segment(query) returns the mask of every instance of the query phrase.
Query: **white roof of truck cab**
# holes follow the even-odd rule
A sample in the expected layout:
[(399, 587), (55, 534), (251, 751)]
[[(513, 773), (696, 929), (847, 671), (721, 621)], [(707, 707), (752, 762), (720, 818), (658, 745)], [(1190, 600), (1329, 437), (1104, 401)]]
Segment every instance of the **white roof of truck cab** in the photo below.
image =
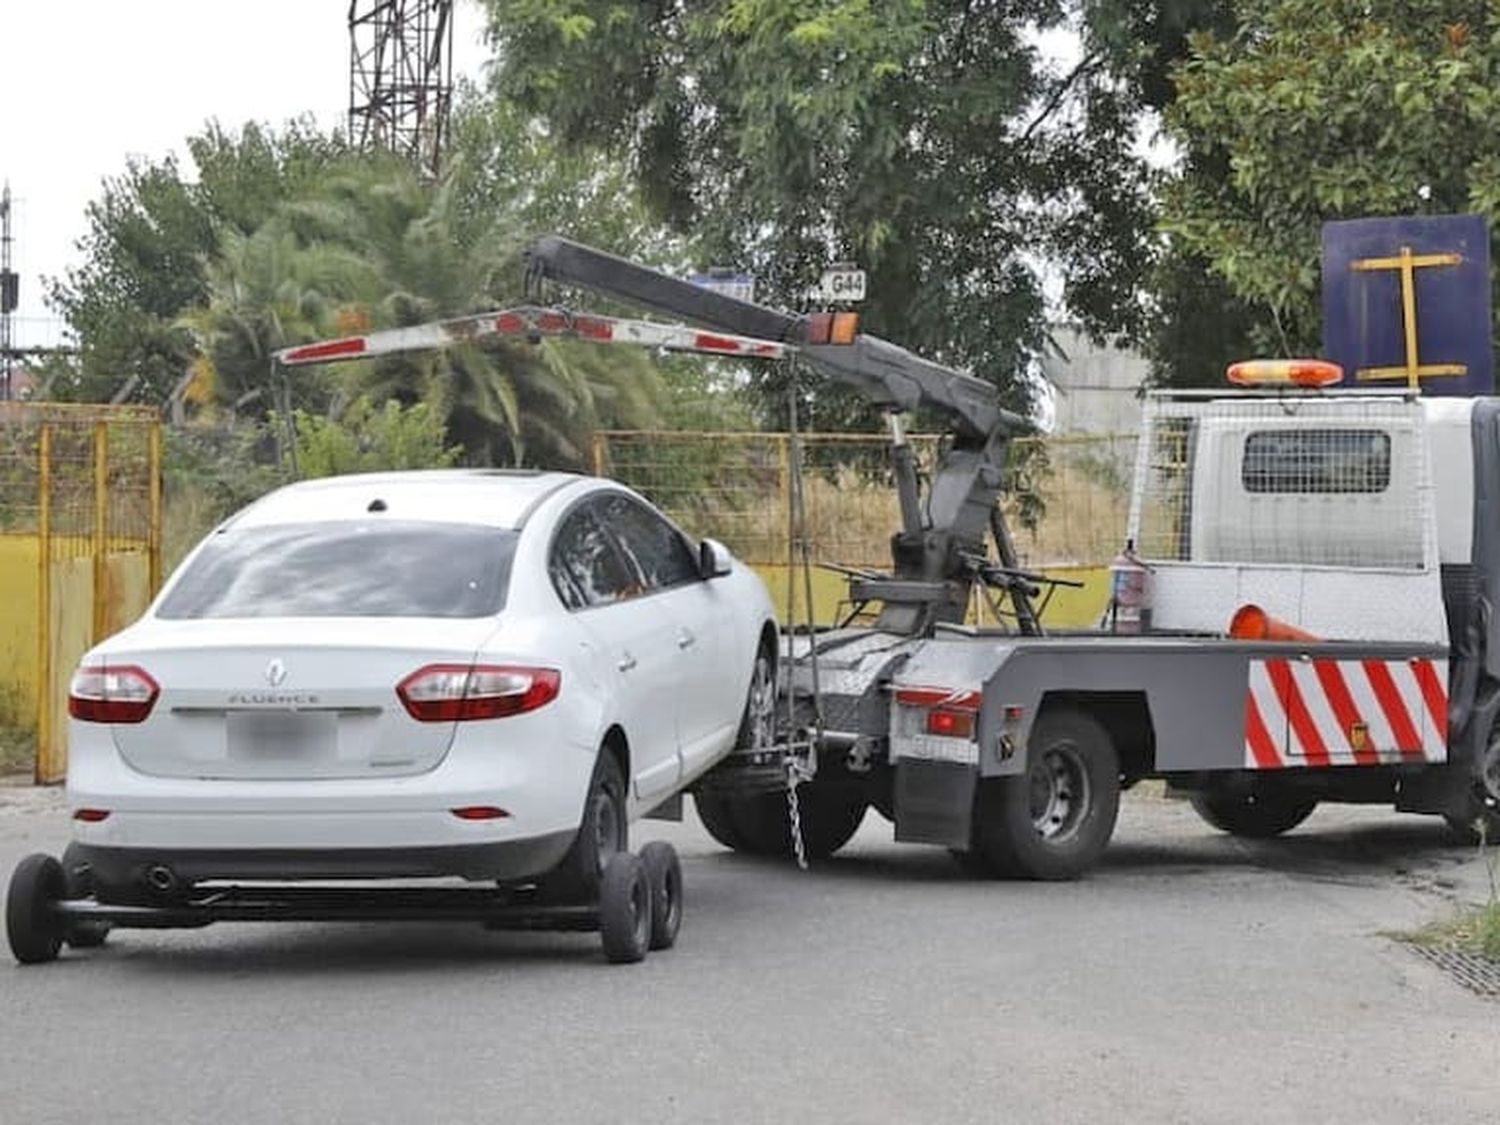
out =
[(359, 474), (300, 481), (268, 494), (236, 516), (231, 523), (237, 528), (321, 521), (362, 519), (377, 511), (389, 519), (477, 524), (509, 528), (518, 527), (535, 505), (558, 489), (587, 478), (572, 473), (482, 469), (461, 469)]

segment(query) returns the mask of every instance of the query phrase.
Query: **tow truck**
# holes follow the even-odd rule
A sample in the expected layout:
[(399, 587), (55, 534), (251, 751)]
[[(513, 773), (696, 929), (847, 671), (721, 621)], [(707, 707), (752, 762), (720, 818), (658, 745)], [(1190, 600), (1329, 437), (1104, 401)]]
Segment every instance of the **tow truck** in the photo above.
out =
[[(789, 631), (781, 646), (782, 722), (700, 780), (693, 794), (701, 822), (719, 843), (747, 853), (825, 858), (849, 841), (872, 806), (893, 823), (896, 840), (945, 846), (970, 873), (1049, 880), (1078, 878), (1096, 864), (1114, 829), (1121, 790), (1160, 777), (1215, 827), (1245, 837), (1272, 837), (1299, 825), (1320, 802), (1376, 803), (1446, 817), (1455, 827), (1500, 833), (1500, 621), (1500, 399), (1430, 399), (1404, 390), (1331, 390), (1342, 372), (1318, 360), (1239, 364), (1225, 392), (1155, 393), (1147, 401), (1110, 629), (1049, 633), (1036, 608), (1047, 577), (1022, 568), (1000, 504), (1011, 440), (1031, 426), (1001, 405), (994, 385), (862, 332), (848, 313), (787, 313), (728, 296), (555, 235), (529, 248), (528, 295), (550, 283), (594, 293), (694, 327), (530, 307), (286, 349), (280, 359), (291, 366), (502, 336), (565, 335), (758, 359), (789, 358), (859, 393), (885, 414), (901, 524), (892, 536), (889, 572), (850, 574), (850, 603), (873, 610), (872, 622)], [(912, 411), (946, 423), (947, 436), (924, 485), (905, 427)], [(978, 627), (966, 619), (977, 586), (1007, 601), (1013, 625)]]

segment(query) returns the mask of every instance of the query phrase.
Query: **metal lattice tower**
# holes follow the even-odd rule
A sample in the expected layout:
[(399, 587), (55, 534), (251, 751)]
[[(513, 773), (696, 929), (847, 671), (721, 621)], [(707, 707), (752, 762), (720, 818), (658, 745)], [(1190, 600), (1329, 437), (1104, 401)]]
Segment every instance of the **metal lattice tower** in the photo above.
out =
[(351, 0), (348, 17), (351, 67), (349, 125), (351, 141), (362, 148), (385, 148), (409, 158), (427, 175), (437, 177), (447, 139), (449, 110), (452, 96), (453, 0)]
[(10, 188), (8, 182), (0, 190), (0, 401), (12, 398), (14, 362), (17, 357), (13, 333), (13, 315), (18, 303), (18, 278), (12, 267), (13, 238), (12, 233), (12, 206)]

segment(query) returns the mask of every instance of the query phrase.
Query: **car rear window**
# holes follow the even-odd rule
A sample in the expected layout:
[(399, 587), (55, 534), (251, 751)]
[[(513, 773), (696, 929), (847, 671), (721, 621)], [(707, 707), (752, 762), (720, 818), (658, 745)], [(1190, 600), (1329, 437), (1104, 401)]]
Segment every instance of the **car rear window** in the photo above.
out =
[(156, 615), (169, 619), (301, 617), (412, 617), (469, 618), (493, 615), (502, 609), (518, 532), (514, 530), (454, 524), (389, 521), (340, 521), (230, 529), (215, 535), (187, 567), (164, 600)]

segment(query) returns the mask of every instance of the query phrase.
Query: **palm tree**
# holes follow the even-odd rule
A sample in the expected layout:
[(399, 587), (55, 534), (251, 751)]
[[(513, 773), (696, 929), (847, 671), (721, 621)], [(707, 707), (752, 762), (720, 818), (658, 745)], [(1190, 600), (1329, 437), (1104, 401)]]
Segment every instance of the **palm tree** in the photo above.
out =
[(259, 413), (279, 407), (324, 410), (331, 394), (328, 379), (315, 373), (284, 382), (274, 378), (272, 353), (287, 345), (315, 339), (332, 330), (345, 295), (373, 284), (366, 261), (334, 245), (304, 246), (280, 219), (272, 218), (250, 236), (231, 229), (221, 236), (219, 254), (205, 266), (209, 302), (180, 316), (179, 324), (194, 333), (202, 353), (197, 379), (210, 385), (196, 388), (198, 399), (209, 399), (232, 414), (247, 406)]
[[(377, 400), (434, 401), (445, 408), (450, 437), (464, 446), (473, 461), (577, 468), (586, 464), (589, 434), (600, 424), (644, 428), (658, 421), (663, 382), (649, 357), (549, 341), (540, 345), (510, 344), (454, 347), (439, 353), (401, 356), (353, 367), (347, 392)], [(511, 220), (500, 218), (483, 225), (464, 213), (453, 181), (429, 187), (405, 169), (382, 164), (353, 168), (329, 181), (315, 197), (288, 206), (280, 217), (308, 249), (336, 247), (363, 260), (360, 300), (371, 328), (403, 326), (490, 309), (517, 293), (524, 239)]]

